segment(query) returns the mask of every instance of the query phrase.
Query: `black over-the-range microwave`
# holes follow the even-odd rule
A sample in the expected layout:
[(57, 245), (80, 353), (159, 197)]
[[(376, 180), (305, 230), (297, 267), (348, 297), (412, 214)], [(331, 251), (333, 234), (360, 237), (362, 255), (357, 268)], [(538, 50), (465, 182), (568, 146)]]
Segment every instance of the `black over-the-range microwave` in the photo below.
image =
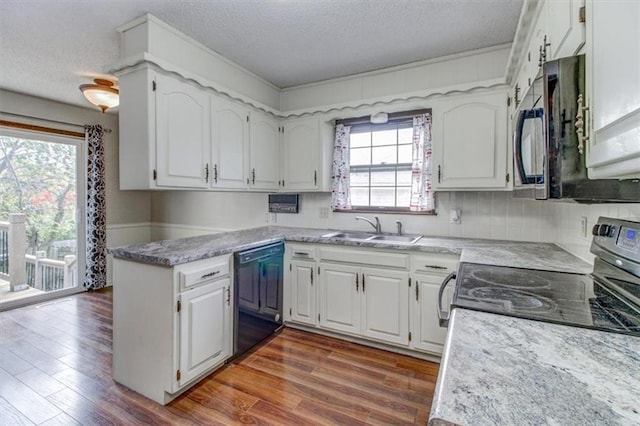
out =
[(640, 200), (640, 180), (607, 179), (589, 180), (585, 161), (587, 146), (580, 146), (577, 129), (584, 124), (584, 118), (578, 119), (580, 104), (585, 98), (585, 55), (579, 55), (551, 61), (544, 64), (541, 72), (524, 96), (517, 112), (513, 138), (514, 166), (514, 196), (522, 198), (545, 199), (567, 199), (582, 202), (627, 202)]

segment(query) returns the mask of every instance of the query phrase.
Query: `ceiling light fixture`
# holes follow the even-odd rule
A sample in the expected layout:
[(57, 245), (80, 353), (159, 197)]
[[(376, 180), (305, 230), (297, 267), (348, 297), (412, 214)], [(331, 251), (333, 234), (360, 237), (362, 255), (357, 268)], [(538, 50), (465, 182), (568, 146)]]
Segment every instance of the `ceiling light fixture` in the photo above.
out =
[(94, 79), (94, 84), (84, 84), (79, 87), (86, 99), (92, 104), (101, 108), (102, 112), (106, 112), (107, 109), (115, 107), (119, 105), (119, 91), (112, 87), (114, 83), (105, 79)]

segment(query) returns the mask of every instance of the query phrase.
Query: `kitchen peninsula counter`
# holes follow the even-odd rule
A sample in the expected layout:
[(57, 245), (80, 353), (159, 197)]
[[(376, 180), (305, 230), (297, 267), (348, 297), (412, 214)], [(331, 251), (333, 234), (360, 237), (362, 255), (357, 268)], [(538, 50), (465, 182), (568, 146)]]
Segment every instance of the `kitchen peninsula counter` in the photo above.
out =
[(315, 243), (411, 252), (456, 254), (461, 255), (461, 262), (467, 262), (575, 273), (589, 273), (592, 266), (552, 243), (535, 243), (479, 239), (432, 237), (424, 236), (414, 244), (384, 241), (370, 241), (323, 237), (332, 230), (320, 229), (267, 226), (257, 228), (172, 240), (166, 240), (120, 247), (109, 248), (108, 252), (116, 258), (164, 266), (172, 266), (247, 249), (279, 241)]
[(429, 426), (482, 424), (523, 425), (554, 424), (563, 425), (640, 424), (640, 337), (529, 320), (463, 309), (453, 309), (429, 422)]

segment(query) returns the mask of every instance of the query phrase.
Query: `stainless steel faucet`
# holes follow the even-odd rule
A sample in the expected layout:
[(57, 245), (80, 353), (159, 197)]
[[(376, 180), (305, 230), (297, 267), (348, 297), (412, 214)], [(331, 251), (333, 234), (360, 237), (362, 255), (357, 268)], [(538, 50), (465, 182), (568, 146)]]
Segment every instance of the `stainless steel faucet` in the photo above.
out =
[(398, 231), (398, 235), (402, 235), (403, 233), (403, 226), (401, 221), (400, 220), (396, 220), (397, 227)]
[(378, 217), (374, 217), (375, 221), (375, 223), (371, 220), (365, 217), (360, 216), (356, 216), (355, 219), (358, 220), (363, 220), (367, 222), (373, 227), (374, 227), (376, 233), (382, 233), (381, 226), (381, 224)]

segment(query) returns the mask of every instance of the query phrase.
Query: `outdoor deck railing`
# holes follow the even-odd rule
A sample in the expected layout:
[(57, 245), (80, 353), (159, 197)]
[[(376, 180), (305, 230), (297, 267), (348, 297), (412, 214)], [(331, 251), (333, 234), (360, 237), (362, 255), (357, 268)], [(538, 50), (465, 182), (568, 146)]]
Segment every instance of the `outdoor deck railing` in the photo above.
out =
[(0, 222), (0, 278), (7, 279), (9, 275), (9, 244), (8, 240), (9, 222)]
[(26, 242), (24, 224), (24, 214), (9, 214), (9, 222), (0, 222), (0, 277), (10, 282), (11, 291), (16, 291), (25, 284), (37, 289), (47, 292), (77, 286), (77, 260), (75, 255), (66, 255), (63, 260), (59, 260), (46, 258), (46, 251), (39, 251), (34, 255), (26, 254)]
[(35, 256), (26, 254), (26, 272), (27, 278), (26, 283), (30, 286), (46, 292), (67, 288), (75, 287), (77, 283), (77, 260), (75, 255), (66, 255), (64, 261), (44, 258), (45, 252), (38, 252)]

